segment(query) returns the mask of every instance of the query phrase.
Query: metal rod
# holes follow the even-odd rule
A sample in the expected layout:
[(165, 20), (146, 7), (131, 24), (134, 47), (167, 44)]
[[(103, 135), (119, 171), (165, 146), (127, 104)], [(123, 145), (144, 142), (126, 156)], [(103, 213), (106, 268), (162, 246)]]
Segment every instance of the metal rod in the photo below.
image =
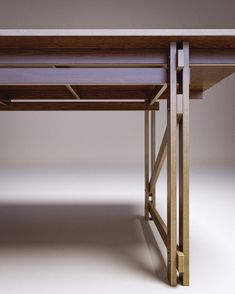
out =
[(145, 111), (145, 136), (144, 134), (145, 140), (145, 220), (149, 220), (149, 212), (148, 208), (149, 196), (149, 111)]
[(165, 91), (167, 88), (167, 84), (164, 84), (156, 95), (152, 100), (150, 104), (153, 105), (156, 101), (157, 103), (157, 101), (160, 97)]
[(183, 103), (182, 108), (182, 117), (179, 123), (179, 245), (180, 249), (184, 254), (184, 272), (180, 276), (181, 281), (183, 285), (188, 286), (190, 282), (189, 273), (189, 43), (183, 43), (184, 61), (184, 66), (181, 73), (182, 75), (182, 98)]
[(158, 212), (153, 206), (153, 204), (149, 203), (149, 206), (148, 204), (150, 214), (154, 222), (165, 245), (167, 246), (167, 229), (166, 225)]
[(150, 190), (151, 192), (154, 188), (155, 184), (156, 183), (163, 165), (164, 162), (167, 154), (167, 128), (166, 128), (162, 141), (160, 147), (157, 157), (156, 161), (155, 162), (152, 174), (150, 181)]
[(74, 90), (71, 85), (66, 85), (66, 87), (74, 97), (75, 98), (78, 100), (80, 100), (80, 98), (76, 92)]
[(176, 163), (177, 159), (177, 113), (176, 105), (177, 85), (177, 73), (176, 56), (177, 50), (175, 42), (170, 42), (170, 52), (169, 67), (168, 67), (170, 94), (168, 98), (167, 123), (167, 187), (167, 234), (168, 238), (167, 243), (167, 268), (168, 278), (170, 285), (175, 286), (177, 285), (177, 264), (176, 260), (177, 242), (177, 228), (176, 215), (177, 175)]

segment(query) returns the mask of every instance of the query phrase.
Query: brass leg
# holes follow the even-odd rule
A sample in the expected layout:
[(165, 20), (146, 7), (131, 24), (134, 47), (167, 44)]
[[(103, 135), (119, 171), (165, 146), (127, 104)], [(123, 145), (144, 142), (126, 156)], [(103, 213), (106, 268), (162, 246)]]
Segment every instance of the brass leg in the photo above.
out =
[(179, 122), (179, 245), (180, 251), (182, 251), (184, 255), (184, 271), (180, 274), (180, 278), (183, 285), (189, 285), (189, 47), (188, 43), (183, 43), (184, 66), (182, 70), (182, 91), (183, 97), (182, 114), (181, 118)]
[(170, 285), (175, 286), (177, 285), (177, 271), (176, 266), (177, 238), (176, 215), (176, 205), (177, 173), (176, 165), (177, 155), (177, 150), (176, 146), (177, 142), (176, 138), (177, 124), (177, 111), (176, 107), (177, 91), (177, 79), (176, 58), (176, 54), (177, 50), (175, 41), (170, 44), (170, 55), (168, 71), (169, 81), (169, 85), (170, 93), (168, 98), (167, 123), (168, 136), (167, 145), (167, 272), (168, 278)]
[(145, 220), (149, 220), (149, 212), (148, 208), (149, 196), (149, 111), (145, 111)]
[[(149, 112), (145, 110), (145, 219), (148, 220), (150, 214), (167, 248), (167, 274), (169, 282), (171, 286), (176, 286), (179, 278), (183, 285), (189, 285), (189, 81), (190, 77), (189, 68), (189, 43), (178, 43), (172, 42), (170, 45), (169, 60), (167, 69), (168, 73), (168, 90), (167, 113), (167, 125), (157, 157), (155, 153), (156, 144), (155, 123), (155, 112), (151, 111), (151, 178), (149, 181), (149, 138), (150, 134), (149, 127)], [(162, 167), (164, 160), (167, 155), (167, 226), (164, 222), (155, 206), (155, 185)], [(177, 134), (177, 127), (179, 124), (179, 243), (177, 246)]]
[[(153, 109), (153, 111), (151, 111), (151, 176), (153, 173), (156, 157), (156, 113)], [(152, 205), (155, 209), (156, 203), (156, 190), (155, 185), (151, 192), (152, 196)]]

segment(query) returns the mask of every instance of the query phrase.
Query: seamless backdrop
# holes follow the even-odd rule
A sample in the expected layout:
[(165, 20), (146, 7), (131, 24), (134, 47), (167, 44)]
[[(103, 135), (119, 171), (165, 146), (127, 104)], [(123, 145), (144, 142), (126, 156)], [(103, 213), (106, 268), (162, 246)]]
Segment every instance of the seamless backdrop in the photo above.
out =
[[(166, 283), (166, 251), (160, 237), (152, 225), (142, 220), (144, 200), (144, 115), (140, 112), (0, 112), (0, 293), (9, 294), (46, 293), (127, 293), (142, 293), (146, 292), (167, 293), (171, 290)], [(205, 92), (204, 100), (190, 101), (191, 176), (190, 181), (191, 287), (187, 288), (178, 287), (175, 292), (201, 293), (234, 293), (235, 257), (234, 253), (235, 241), (234, 234), (235, 180), (235, 74)], [(235, 29), (235, 2), (226, 0), (171, 1), (167, 0), (63, 0), (6, 0), (0, 0), (0, 28), (25, 29), (36, 28), (75, 29), (130, 28), (135, 29), (160, 28), (228, 28)], [(157, 187), (157, 207), (162, 216), (166, 220), (166, 174), (164, 169)], [(157, 114), (157, 142), (159, 146), (166, 121), (166, 103), (161, 101), (160, 110)]]

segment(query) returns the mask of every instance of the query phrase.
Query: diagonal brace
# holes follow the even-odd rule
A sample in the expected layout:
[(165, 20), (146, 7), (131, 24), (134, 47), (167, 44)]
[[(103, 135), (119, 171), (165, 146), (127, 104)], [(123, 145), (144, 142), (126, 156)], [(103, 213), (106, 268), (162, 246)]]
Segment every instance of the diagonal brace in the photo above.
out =
[(165, 159), (167, 154), (167, 126), (162, 140), (162, 141), (158, 154), (156, 161), (154, 165), (153, 171), (152, 174), (150, 181), (150, 192), (153, 190), (154, 186), (155, 185), (158, 178), (163, 165)]

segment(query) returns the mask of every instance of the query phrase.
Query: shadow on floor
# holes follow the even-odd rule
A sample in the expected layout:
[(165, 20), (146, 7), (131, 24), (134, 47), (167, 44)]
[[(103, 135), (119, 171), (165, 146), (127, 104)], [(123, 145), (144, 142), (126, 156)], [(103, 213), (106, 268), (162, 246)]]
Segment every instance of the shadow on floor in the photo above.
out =
[[(10, 205), (2, 204), (0, 207), (0, 246), (8, 247), (13, 246), (32, 246), (36, 247), (43, 246), (89, 246), (89, 248), (102, 248), (108, 254), (117, 256), (124, 261), (127, 265), (144, 274), (160, 281), (166, 282), (166, 267), (157, 243), (148, 222), (144, 221), (142, 217), (138, 216), (137, 209), (135, 206), (124, 204), (38, 204), (18, 204)], [(154, 250), (157, 257), (158, 263), (154, 269), (140, 256), (138, 250), (139, 246), (146, 246), (146, 242), (150, 251)], [(144, 239), (141, 230), (141, 227), (144, 233)]]
[(146, 242), (150, 252), (154, 251), (153, 252), (156, 257), (155, 259), (159, 262), (155, 262), (153, 266), (154, 266), (154, 271), (159, 280), (163, 281), (163, 282), (168, 284), (167, 277), (167, 270), (165, 262), (155, 237), (152, 230), (150, 226), (150, 222), (146, 221), (145, 221), (143, 217), (139, 217), (139, 218), (142, 228)]

